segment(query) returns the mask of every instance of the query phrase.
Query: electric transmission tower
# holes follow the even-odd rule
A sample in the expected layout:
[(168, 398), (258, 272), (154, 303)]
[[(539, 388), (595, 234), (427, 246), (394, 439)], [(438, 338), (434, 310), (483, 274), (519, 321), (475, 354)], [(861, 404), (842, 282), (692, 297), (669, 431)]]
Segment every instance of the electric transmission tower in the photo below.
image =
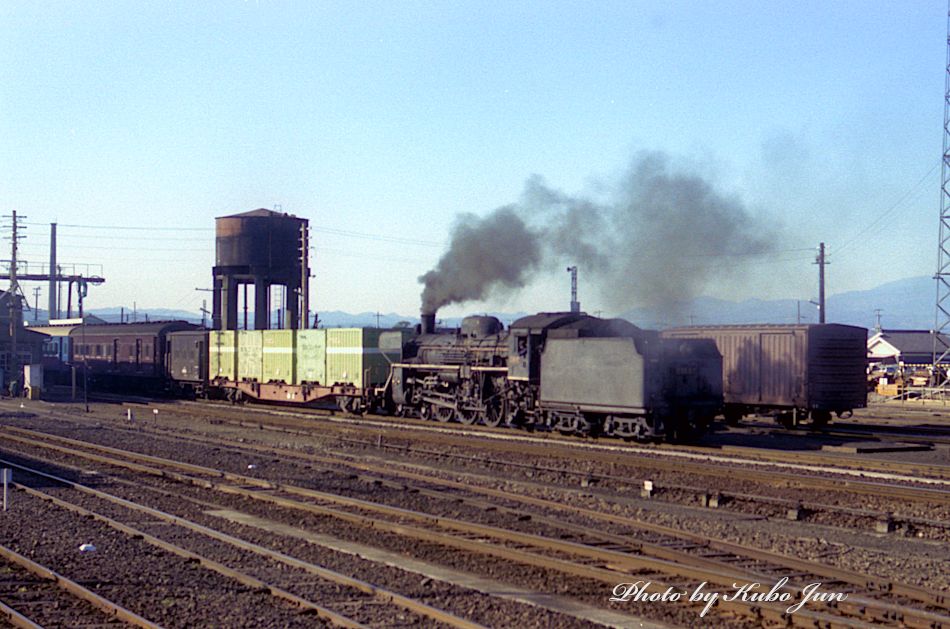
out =
[(950, 329), (950, 7), (948, 7), (947, 30), (947, 52), (945, 78), (943, 152), (941, 173), (940, 218), (936, 280), (936, 293), (935, 326), (933, 338), (933, 361), (932, 370), (934, 385), (944, 386), (947, 381), (947, 376), (939, 376), (940, 372), (938, 368), (950, 351), (950, 347), (945, 347), (940, 341), (944, 332)]

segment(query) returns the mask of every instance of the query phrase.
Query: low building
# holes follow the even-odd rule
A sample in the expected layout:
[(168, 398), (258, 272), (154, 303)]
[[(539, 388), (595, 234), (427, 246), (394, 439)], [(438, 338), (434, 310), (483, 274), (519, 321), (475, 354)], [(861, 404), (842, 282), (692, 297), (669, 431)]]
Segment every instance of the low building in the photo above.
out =
[[(921, 368), (933, 365), (936, 339), (936, 353), (938, 357), (950, 348), (950, 338), (942, 334), (937, 334), (932, 330), (879, 330), (868, 339), (867, 346), (869, 363), (873, 365), (892, 365), (897, 366), (899, 370), (909, 367)], [(944, 358), (942, 364), (950, 365), (950, 356)]]
[[(17, 295), (16, 299), (20, 300), (20, 304), (11, 304), (11, 294), (7, 291), (0, 291), (0, 368), (2, 384), (2, 391), (6, 393), (6, 385), (10, 379), (14, 338), (11, 323), (11, 313), (15, 311), (21, 315), (23, 306), (23, 297)], [(18, 379), (22, 383), (23, 378), (22, 365), (42, 364), (44, 344), (49, 337), (23, 327), (22, 316), (17, 317), (15, 333)]]

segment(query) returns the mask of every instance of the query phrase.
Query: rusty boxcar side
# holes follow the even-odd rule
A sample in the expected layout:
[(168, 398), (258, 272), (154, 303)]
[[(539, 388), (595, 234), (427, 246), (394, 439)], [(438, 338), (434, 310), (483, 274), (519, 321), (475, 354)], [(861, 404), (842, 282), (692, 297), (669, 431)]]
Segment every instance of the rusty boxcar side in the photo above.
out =
[(728, 420), (736, 420), (743, 415), (762, 412), (777, 414), (783, 419), (811, 417), (819, 423), (827, 421), (833, 412), (840, 414), (866, 406), (866, 391), (865, 378), (867, 329), (859, 327), (837, 324), (795, 325), (764, 324), (760, 325), (725, 325), (676, 328), (664, 331), (663, 336), (669, 338), (705, 338), (714, 340), (723, 358), (724, 411)]

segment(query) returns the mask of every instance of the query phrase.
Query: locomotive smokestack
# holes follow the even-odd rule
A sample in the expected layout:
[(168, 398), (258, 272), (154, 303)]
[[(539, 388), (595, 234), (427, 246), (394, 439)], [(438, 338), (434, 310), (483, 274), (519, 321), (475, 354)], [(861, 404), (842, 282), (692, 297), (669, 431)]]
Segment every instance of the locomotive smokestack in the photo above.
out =
[(435, 321), (436, 315), (434, 312), (430, 313), (423, 312), (421, 315), (421, 334), (431, 334), (435, 333)]

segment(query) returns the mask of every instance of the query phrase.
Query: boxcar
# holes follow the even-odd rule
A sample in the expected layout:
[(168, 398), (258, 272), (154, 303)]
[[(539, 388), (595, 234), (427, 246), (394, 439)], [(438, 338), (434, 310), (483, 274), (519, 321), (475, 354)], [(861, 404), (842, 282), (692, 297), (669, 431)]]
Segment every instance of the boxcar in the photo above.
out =
[(839, 415), (866, 406), (866, 351), (867, 329), (859, 327), (836, 324), (810, 325), (732, 325), (687, 327), (667, 330), (662, 333), (666, 338), (705, 338), (714, 340), (723, 358), (724, 413), (728, 422), (736, 422), (745, 414), (764, 413), (776, 415), (785, 425), (809, 417), (817, 424), (826, 423), (834, 412)]

